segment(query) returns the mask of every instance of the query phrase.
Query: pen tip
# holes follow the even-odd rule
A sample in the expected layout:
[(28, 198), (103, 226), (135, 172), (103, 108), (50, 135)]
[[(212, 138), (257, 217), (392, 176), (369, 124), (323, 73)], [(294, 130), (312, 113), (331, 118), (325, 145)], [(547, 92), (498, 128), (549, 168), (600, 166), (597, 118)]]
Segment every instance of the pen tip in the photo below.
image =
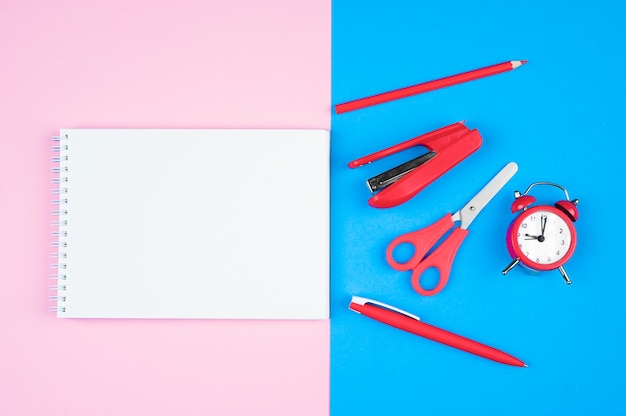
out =
[(523, 367), (528, 368), (528, 365), (526, 364), (524, 364)]

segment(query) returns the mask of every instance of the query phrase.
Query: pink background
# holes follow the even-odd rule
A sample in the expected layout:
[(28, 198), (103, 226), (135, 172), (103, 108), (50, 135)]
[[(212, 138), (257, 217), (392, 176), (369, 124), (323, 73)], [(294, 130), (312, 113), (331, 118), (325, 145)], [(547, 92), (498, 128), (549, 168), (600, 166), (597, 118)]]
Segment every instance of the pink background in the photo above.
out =
[(316, 415), (329, 413), (329, 322), (248, 321), (62, 320), (48, 312), (50, 260), (49, 256), (50, 138), (61, 128), (263, 128), (330, 128), (330, 1), (258, 1), (146, 0), (69, 1), (4, 0), (0, 14), (0, 120), (2, 131), (1, 164), (2, 278), (4, 296), (0, 306), (0, 415), (104, 415), (117, 414), (184, 415), (229, 414)]

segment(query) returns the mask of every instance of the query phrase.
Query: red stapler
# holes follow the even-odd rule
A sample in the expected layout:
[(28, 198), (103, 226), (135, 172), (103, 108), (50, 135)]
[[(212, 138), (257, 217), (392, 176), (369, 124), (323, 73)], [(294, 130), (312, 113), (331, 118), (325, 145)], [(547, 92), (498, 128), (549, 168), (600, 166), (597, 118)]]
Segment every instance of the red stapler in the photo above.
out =
[(463, 123), (459, 122), (428, 133), (348, 163), (349, 168), (356, 168), (418, 145), (426, 147), (429, 152), (403, 164), (367, 180), (367, 184), (371, 192), (376, 194), (369, 199), (369, 205), (378, 208), (387, 208), (396, 206), (410, 199), (443, 174), (479, 148), (482, 143), (482, 137), (476, 129), (470, 130)]

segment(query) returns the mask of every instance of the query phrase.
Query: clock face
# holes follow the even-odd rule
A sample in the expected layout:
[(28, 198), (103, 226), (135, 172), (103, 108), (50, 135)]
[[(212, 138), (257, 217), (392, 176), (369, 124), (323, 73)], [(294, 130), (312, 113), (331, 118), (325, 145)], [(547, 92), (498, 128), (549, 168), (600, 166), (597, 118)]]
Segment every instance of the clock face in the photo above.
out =
[(575, 230), (572, 223), (560, 210), (548, 206), (532, 208), (522, 213), (513, 223), (510, 232), (509, 241), (510, 247), (523, 264), (533, 269), (540, 270), (549, 270), (557, 268), (566, 262), (573, 252), (576, 240)]

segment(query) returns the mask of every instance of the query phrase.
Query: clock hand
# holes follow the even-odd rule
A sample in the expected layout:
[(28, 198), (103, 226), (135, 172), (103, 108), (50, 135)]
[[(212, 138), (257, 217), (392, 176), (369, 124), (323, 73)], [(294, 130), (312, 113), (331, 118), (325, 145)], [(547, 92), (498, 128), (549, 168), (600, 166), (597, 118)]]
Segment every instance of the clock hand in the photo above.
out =
[(541, 218), (541, 237), (544, 238), (544, 234), (547, 221), (547, 217), (544, 215), (542, 215)]
[(525, 234), (525, 237), (530, 237), (525, 239), (527, 240), (536, 239), (540, 239), (541, 237), (542, 236), (538, 236), (527, 234)]

